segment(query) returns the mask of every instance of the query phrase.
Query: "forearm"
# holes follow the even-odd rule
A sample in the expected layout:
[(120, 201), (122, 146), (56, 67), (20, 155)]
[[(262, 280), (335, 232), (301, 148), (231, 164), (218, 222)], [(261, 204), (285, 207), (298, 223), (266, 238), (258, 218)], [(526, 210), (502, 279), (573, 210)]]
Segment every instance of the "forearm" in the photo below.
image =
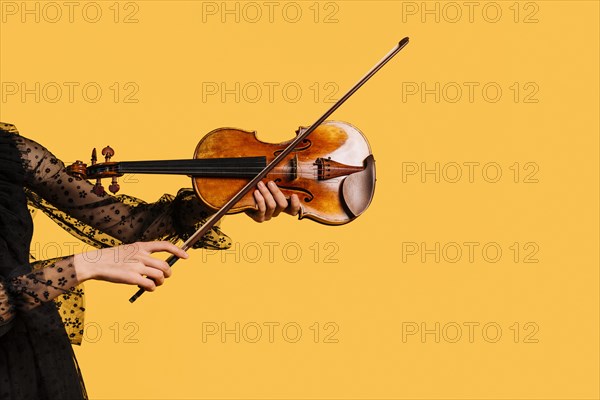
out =
[[(11, 314), (16, 310), (21, 310), (26, 311), (38, 306), (43, 303), (51, 301), (61, 294), (71, 294), (78, 295), (76, 286), (82, 282), (76, 271), (73, 261), (73, 256), (69, 256), (55, 259), (42, 261), (35, 263), (35, 269), (26, 274), (3, 280), (0, 298), (5, 297), (10, 304)], [(12, 315), (4, 315), (5, 319)]]

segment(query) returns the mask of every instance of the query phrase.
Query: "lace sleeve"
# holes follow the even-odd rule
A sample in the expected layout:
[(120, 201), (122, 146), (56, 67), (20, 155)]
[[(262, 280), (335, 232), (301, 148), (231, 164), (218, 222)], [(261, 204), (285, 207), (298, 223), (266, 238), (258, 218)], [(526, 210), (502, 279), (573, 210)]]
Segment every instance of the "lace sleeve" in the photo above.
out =
[(69, 300), (70, 307), (63, 309), (63, 324), (65, 318), (69, 318), (65, 327), (69, 336), (75, 343), (80, 344), (80, 340), (83, 333), (83, 313), (85, 309), (83, 302), (83, 287), (76, 287), (79, 283), (73, 263), (73, 256), (44, 261), (42, 265), (37, 265), (31, 272), (10, 278), (0, 277), (0, 325), (6, 324), (13, 319), (17, 311), (26, 311), (62, 296)]

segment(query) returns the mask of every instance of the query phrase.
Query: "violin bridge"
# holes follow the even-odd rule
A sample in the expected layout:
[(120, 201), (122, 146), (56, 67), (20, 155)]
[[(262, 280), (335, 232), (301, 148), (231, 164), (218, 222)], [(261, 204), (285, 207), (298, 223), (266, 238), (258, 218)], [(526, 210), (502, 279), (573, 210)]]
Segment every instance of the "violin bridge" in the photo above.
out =
[(297, 154), (294, 154), (294, 156), (290, 161), (290, 180), (294, 180), (297, 179), (298, 175), (298, 158)]

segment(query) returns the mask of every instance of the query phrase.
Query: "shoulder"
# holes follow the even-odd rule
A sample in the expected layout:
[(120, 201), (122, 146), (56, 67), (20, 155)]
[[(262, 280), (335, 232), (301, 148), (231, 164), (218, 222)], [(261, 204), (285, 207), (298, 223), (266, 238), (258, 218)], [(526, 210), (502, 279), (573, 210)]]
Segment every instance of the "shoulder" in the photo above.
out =
[(10, 138), (12, 133), (14, 135), (11, 140), (20, 152), (26, 170), (33, 169), (39, 167), (48, 159), (52, 165), (58, 165), (58, 161), (54, 155), (43, 145), (36, 141), (20, 134), (15, 125), (7, 123), (0, 122), (0, 133), (3, 133), (5, 138)]

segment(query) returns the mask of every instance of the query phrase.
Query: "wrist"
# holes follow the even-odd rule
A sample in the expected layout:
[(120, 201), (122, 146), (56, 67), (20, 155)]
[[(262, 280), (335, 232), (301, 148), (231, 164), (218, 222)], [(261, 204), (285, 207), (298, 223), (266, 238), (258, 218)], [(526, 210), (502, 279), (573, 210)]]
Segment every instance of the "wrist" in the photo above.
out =
[(88, 261), (85, 256), (85, 253), (81, 253), (73, 256), (73, 263), (77, 277), (77, 279), (80, 283), (91, 279), (95, 279), (97, 275), (95, 264)]

